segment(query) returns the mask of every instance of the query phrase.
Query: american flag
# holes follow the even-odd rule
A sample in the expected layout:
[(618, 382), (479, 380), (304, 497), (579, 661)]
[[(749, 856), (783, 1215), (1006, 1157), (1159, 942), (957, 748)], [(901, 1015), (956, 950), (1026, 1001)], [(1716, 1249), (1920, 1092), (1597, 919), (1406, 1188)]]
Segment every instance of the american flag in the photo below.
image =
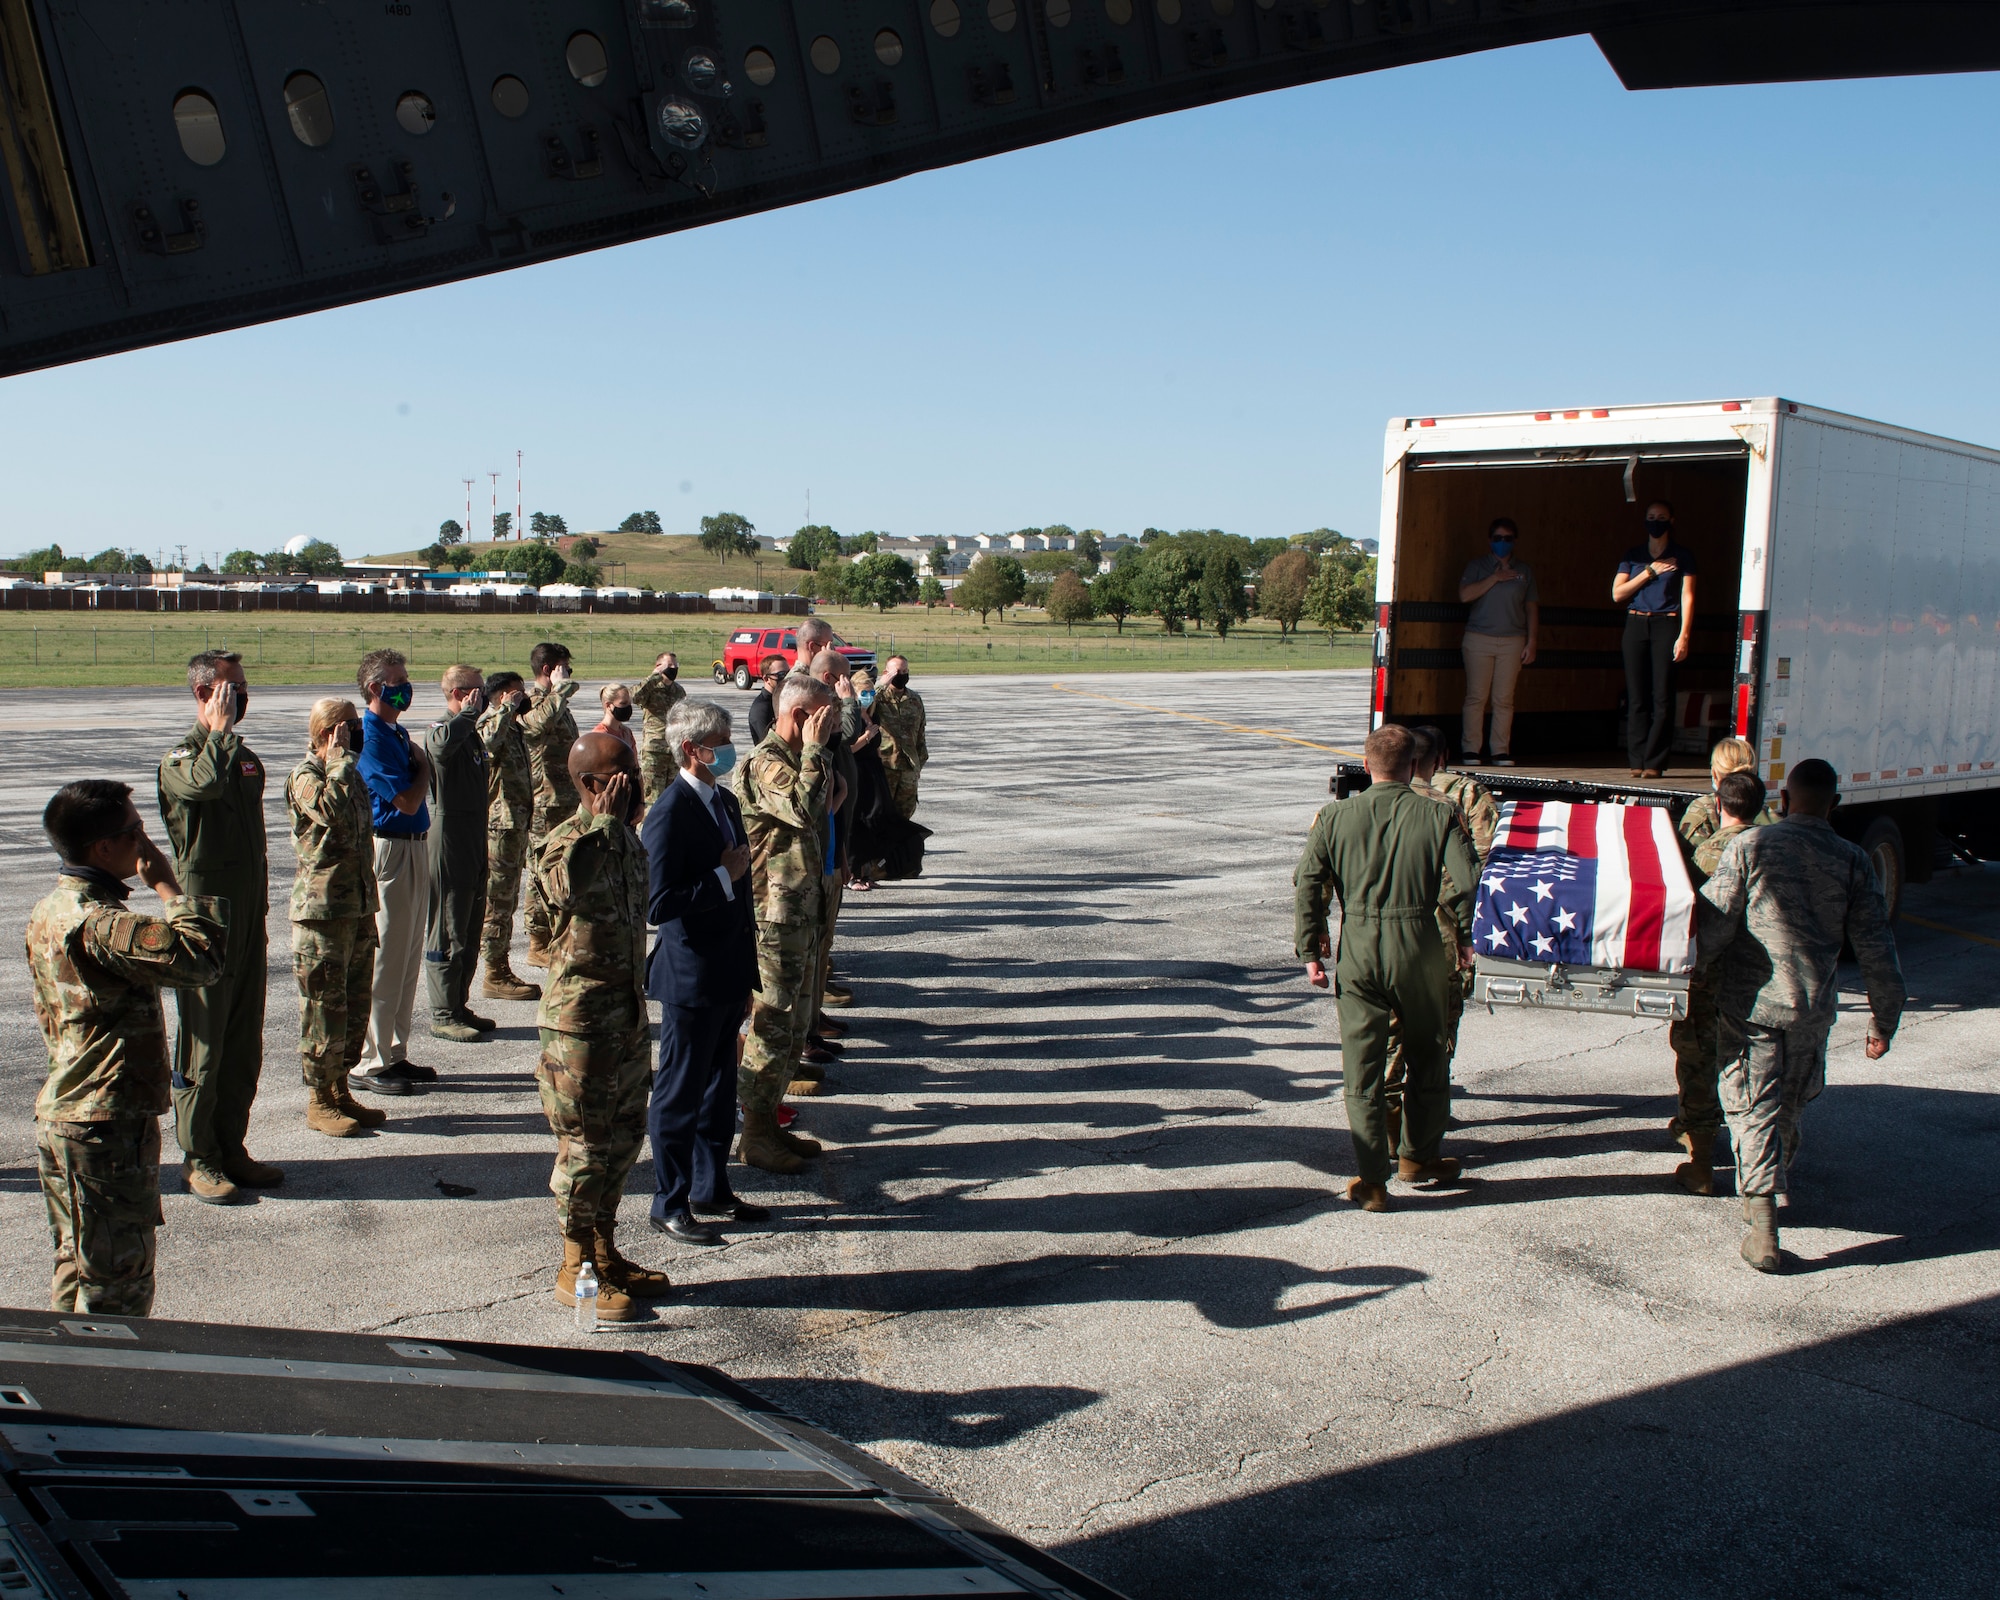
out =
[(1481, 879), (1475, 907), (1473, 943), (1479, 955), (1530, 962), (1679, 973), (1690, 972), (1694, 957), (1694, 895), (1668, 812), (1661, 807), (1514, 801), (1503, 805), (1494, 844)]

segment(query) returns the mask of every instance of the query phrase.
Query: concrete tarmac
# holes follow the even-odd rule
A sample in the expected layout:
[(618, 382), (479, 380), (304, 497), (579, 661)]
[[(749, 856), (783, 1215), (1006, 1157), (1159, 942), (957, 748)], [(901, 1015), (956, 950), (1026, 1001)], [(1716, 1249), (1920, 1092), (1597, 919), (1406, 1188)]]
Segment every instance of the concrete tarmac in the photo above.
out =
[[(1365, 674), (923, 679), (934, 753), (918, 818), (935, 830), (924, 878), (848, 898), (838, 955), (858, 997), (836, 1094), (802, 1105), (801, 1124), (829, 1148), (803, 1182), (737, 1172), (775, 1219), (699, 1252), (647, 1231), (648, 1168), (636, 1172), (621, 1243), (680, 1285), (653, 1322), (596, 1336), (718, 1366), (1137, 1597), (1400, 1595), (1987, 1595), (2000, 1551), (2000, 1052), (1993, 1011), (2000, 938), (1995, 869), (1954, 870), (1910, 891), (1899, 939), (1914, 1001), (1891, 1055), (1866, 1062), (1857, 975), (1848, 968), (1826, 1092), (1809, 1111), (1779, 1278), (1742, 1266), (1736, 1201), (1686, 1197), (1671, 1182), (1672, 1063), (1663, 1025), (1610, 1018), (1470, 1014), (1456, 1070), (1454, 1135), (1469, 1181), (1366, 1216), (1339, 1198), (1354, 1163), (1341, 1108), (1334, 1008), (1292, 960), (1290, 871), (1337, 757), (1365, 731)], [(442, 1081), (425, 1097), (389, 1101), (381, 1135), (333, 1142), (305, 1129), (285, 907), (292, 870), (280, 777), (301, 754), (311, 690), (254, 688), (245, 734), (271, 769), (272, 942), (265, 1070), (251, 1149), (287, 1169), (285, 1186), (234, 1210), (196, 1205), (167, 1166), (160, 1316), (559, 1344), (581, 1339), (548, 1294), (559, 1255), (547, 1182), (553, 1144), (533, 1093), (533, 1006), (474, 1001), (503, 1024), (483, 1046), (422, 1042)], [(1, 693), (10, 757), (0, 778), (0, 898), (15, 929), (51, 877), (38, 811), (57, 782), (87, 774), (128, 778), (150, 819), (153, 762), (192, 719), (184, 694), (98, 690)], [(19, 955), (0, 967), (0, 1299), (45, 1304), (49, 1251), (35, 1173), (31, 1103), (44, 1063)], [(412, 725), (437, 714), (438, 691), (423, 685)], [(740, 716), (749, 697), (696, 685)]]

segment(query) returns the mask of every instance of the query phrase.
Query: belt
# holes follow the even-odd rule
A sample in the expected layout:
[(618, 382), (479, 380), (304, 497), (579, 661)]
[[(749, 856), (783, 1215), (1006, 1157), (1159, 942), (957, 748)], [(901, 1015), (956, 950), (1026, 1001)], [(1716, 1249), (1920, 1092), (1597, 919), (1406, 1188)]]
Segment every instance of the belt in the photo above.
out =
[(392, 833), (376, 827), (373, 831), (375, 838), (395, 841), (424, 842), (428, 837), (428, 831), (417, 833)]
[(1677, 608), (1672, 610), (1660, 611), (1648, 611), (1628, 610), (1628, 616), (1635, 617), (1676, 617), (1681, 614)]

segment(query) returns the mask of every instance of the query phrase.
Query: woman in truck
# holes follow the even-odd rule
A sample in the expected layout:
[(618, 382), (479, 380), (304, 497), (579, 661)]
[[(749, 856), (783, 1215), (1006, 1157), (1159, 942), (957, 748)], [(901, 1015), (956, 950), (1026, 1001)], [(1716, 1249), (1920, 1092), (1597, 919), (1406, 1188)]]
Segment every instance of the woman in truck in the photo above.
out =
[[(1470, 608), (1461, 647), (1467, 677), (1461, 738), (1469, 764), (1477, 764), (1483, 748), (1494, 766), (1512, 766), (1511, 739), (1516, 685), (1522, 668), (1535, 660), (1539, 622), (1539, 596), (1533, 569), (1512, 557), (1519, 530), (1511, 518), (1499, 517), (1489, 525), (1489, 555), (1472, 560), (1461, 577), (1459, 599)], [(1490, 741), (1485, 737), (1488, 700), (1492, 707)]]
[(1612, 599), (1627, 610), (1623, 646), (1628, 708), (1627, 747), (1632, 777), (1660, 777), (1665, 768), (1673, 732), (1673, 666), (1689, 657), (1697, 567), (1693, 553), (1673, 540), (1673, 511), (1666, 501), (1653, 501), (1645, 512), (1646, 543), (1625, 553), (1612, 584)]

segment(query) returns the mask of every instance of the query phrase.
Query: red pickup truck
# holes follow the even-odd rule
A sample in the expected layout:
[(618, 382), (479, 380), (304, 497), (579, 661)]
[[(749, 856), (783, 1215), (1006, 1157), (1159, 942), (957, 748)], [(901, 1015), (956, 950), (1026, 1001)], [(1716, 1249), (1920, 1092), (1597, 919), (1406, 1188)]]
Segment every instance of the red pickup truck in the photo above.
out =
[[(731, 634), (726, 644), (723, 657), (713, 664), (713, 674), (717, 684), (733, 681), (739, 689), (748, 690), (758, 681), (763, 663), (775, 656), (784, 660), (788, 667), (797, 665), (798, 652), (796, 627), (795, 623), (782, 627), (757, 627), (741, 629)], [(853, 669), (875, 668), (875, 654), (872, 649), (848, 644), (835, 635), (831, 646), (845, 656)]]

